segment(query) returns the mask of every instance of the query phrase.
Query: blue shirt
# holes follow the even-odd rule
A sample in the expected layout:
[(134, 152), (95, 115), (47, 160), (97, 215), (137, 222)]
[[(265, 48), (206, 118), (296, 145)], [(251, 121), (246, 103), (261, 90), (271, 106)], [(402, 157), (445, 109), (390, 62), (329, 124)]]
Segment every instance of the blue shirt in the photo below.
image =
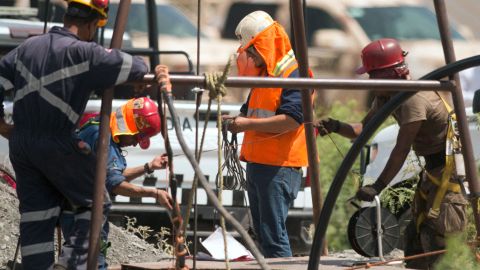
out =
[[(110, 194), (112, 194), (112, 190), (118, 185), (125, 180), (123, 173), (127, 165), (125, 157), (121, 153), (121, 149), (117, 143), (115, 143), (110, 137), (110, 142), (108, 146), (108, 155), (106, 183), (106, 188)], [(90, 145), (92, 151), (96, 152), (97, 143), (99, 135), (99, 126), (98, 122), (91, 121), (87, 123), (81, 128), (78, 134), (81, 139), (85, 142)]]

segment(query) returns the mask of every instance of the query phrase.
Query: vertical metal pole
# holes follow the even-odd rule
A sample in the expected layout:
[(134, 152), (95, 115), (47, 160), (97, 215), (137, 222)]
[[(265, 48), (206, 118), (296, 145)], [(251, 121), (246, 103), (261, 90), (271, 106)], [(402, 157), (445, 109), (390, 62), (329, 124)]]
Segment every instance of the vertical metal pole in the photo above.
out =
[[(198, 227), (198, 211), (197, 198), (198, 194), (197, 191), (198, 181), (198, 177), (195, 173), (194, 178), (194, 182), (192, 186), (191, 192), (194, 192), (194, 201), (193, 205), (194, 215), (193, 241), (193, 269), (196, 269), (196, 263), (197, 259), (196, 256), (198, 248), (197, 243), (198, 237), (197, 233)], [(203, 92), (202, 90), (198, 89), (199, 91), (196, 92), (196, 106), (195, 117), (196, 121), (195, 138), (195, 157), (198, 163), (200, 163), (201, 150), (199, 148), (199, 108), (201, 104)], [(197, 0), (197, 44), (196, 67), (196, 75), (199, 75), (200, 63), (200, 57), (201, 23), (201, 1)], [(208, 123), (209, 119), (206, 119), (204, 121)], [(187, 224), (189, 223), (189, 220), (186, 220)]]
[(45, 2), (44, 9), (45, 7), (44, 16), (45, 16), (44, 20), (44, 24), (43, 33), (45, 34), (47, 31), (47, 23), (49, 19), (50, 13), (49, 15), (50, 11), (49, 13), (50, 0), (46, 0)]
[[(312, 97), (309, 91), (302, 91), (302, 104), (306, 139), (309, 165), (308, 170), (311, 181), (311, 187), (313, 211), (314, 220), (318, 222), (322, 206), (322, 200), (320, 183), (319, 178), (319, 172), (318, 155), (313, 125), (313, 116)], [(299, 66), (300, 77), (308, 78), (308, 64), (307, 47), (305, 35), (305, 29), (302, 5), (302, 0), (293, 0), (291, 8), (294, 31), (294, 36), (296, 47), (296, 56)]]
[[(459, 126), (460, 136), (462, 147), (462, 153), (464, 157), (466, 170), (466, 177), (468, 181), (471, 192), (471, 201), (475, 222), (477, 234), (477, 238), (480, 237), (480, 215), (478, 206), (480, 202), (480, 184), (478, 180), (477, 170), (473, 153), (473, 148), (469, 131), (468, 122), (466, 114), (462, 91), (458, 74), (454, 74), (453, 78), (456, 84), (455, 91), (452, 92), (454, 108)], [(455, 62), (455, 53), (453, 47), (446, 9), (445, 2), (444, 0), (434, 0), (434, 4), (442, 42), (445, 58), (447, 64)]]
[[(159, 51), (158, 35), (157, 14), (157, 9), (156, 5), (155, 0), (146, 0), (146, 4), (148, 24), (148, 29), (149, 47), (154, 51)], [(150, 68), (152, 72), (159, 63), (159, 54), (155, 54), (150, 57)]]
[(377, 235), (378, 255), (381, 261), (385, 261), (385, 259), (383, 255), (383, 230), (382, 226), (381, 207), (380, 199), (379, 195), (374, 197), (376, 208), (376, 217)]
[[(112, 106), (113, 93), (114, 89), (111, 88), (104, 91), (102, 97), (102, 101), (100, 115), (100, 129), (98, 142), (97, 159), (97, 163), (95, 175), (95, 182), (93, 198), (93, 205), (90, 230), (87, 266), (87, 270), (94, 270), (98, 268), (97, 263), (100, 245), (100, 237), (103, 221), (103, 207), (105, 186), (106, 170), (106, 166), (108, 155), (107, 147), (109, 142), (110, 132), (110, 117)], [(124, 33), (131, 1), (132, 0), (120, 0), (119, 8), (117, 14), (111, 44), (111, 48), (121, 48)]]

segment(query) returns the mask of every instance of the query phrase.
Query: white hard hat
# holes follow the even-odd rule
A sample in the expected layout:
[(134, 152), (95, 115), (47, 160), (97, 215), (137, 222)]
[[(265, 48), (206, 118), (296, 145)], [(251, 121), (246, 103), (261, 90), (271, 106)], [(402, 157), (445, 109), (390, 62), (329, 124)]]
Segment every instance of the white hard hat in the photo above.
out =
[(239, 23), (235, 31), (235, 34), (239, 40), (242, 47), (246, 45), (259, 33), (274, 23), (274, 21), (271, 16), (267, 13), (259, 10), (260, 11), (255, 11), (249, 14), (242, 19)]

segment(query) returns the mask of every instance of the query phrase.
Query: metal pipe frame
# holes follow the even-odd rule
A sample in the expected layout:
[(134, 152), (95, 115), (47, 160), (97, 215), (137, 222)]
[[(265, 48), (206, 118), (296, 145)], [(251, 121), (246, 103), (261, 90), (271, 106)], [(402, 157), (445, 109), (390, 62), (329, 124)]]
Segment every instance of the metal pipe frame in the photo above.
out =
[[(476, 220), (477, 234), (479, 236), (480, 221), (476, 204), (480, 190), (480, 185), (477, 180), (477, 174), (474, 162), (471, 142), (468, 130), (468, 125), (460, 87), (457, 88), (458, 76), (453, 76), (454, 81), (406, 81), (384, 80), (345, 80), (329, 79), (287, 78), (229, 77), (225, 83), (229, 87), (295, 87), (301, 89), (336, 89), (341, 90), (362, 89), (392, 91), (400, 92), (379, 111), (365, 127), (362, 133), (352, 146), (335, 177), (326, 199), (326, 203), (334, 204), (322, 211), (318, 220), (309, 262), (308, 269), (318, 269), (319, 254), (331, 213), (348, 170), (352, 165), (360, 150), (380, 124), (403, 102), (416, 92), (432, 90), (441, 91), (448, 91), (452, 93), (454, 105), (459, 123), (463, 154), (466, 161), (466, 171), (470, 186), (476, 202), (472, 203)], [(100, 230), (103, 219), (102, 213), (103, 191), (104, 187), (107, 155), (106, 148), (109, 131), (108, 122), (111, 110), (111, 101), (113, 97), (113, 89), (109, 89), (104, 92), (102, 100), (99, 148), (94, 191), (92, 219), (87, 269), (96, 269), (97, 263)], [(438, 21), (446, 58), (448, 63), (455, 61), (446, 15), (444, 0), (434, 0)], [(126, 21), (131, 0), (121, 0), (112, 40), (112, 48), (120, 48)], [(179, 76), (172, 75), (170, 78), (173, 84), (205, 86), (205, 76)], [(148, 74), (142, 80), (134, 83), (141, 84), (155, 84), (154, 75)], [(296, 22), (304, 18), (296, 4), (291, 10), (297, 13), (294, 17)], [(429, 74), (423, 78), (439, 79), (445, 76), (436, 76), (442, 72), (442, 68), (433, 73)], [(299, 67), (303, 70), (309, 63), (303, 61)], [(299, 46), (300, 60), (304, 57), (301, 45)], [(451, 70), (452, 66), (447, 65)]]
[[(453, 91), (456, 82), (450, 81), (426, 80), (373, 80), (333, 79), (299, 78), (283, 78), (261, 77), (239, 77), (231, 76), (226, 79), (225, 84), (228, 87), (233, 87), (242, 88), (247, 87), (272, 88), (276, 87), (295, 88), (303, 90), (316, 89), (320, 89), (325, 90), (329, 89), (346, 90), (372, 90), (393, 91), (398, 92), (398, 90), (415, 92), (418, 91)], [(187, 75), (170, 75), (171, 84), (179, 85), (200, 86), (205, 88), (205, 76)], [(156, 84), (155, 78), (154, 74), (146, 74), (142, 80), (125, 83), (128, 84)]]
[[(313, 121), (314, 117), (313, 113), (312, 98), (310, 91), (301, 91), (302, 97), (302, 104), (304, 123), (308, 157), (308, 171), (311, 181), (311, 191), (313, 211), (313, 217), (314, 221), (318, 220), (322, 207), (323, 202), (321, 194), (320, 175), (318, 157), (318, 151), (314, 132)], [(292, 0), (291, 5), (291, 10), (294, 32), (294, 38), (296, 46), (296, 59), (297, 59), (300, 77), (309, 78), (308, 66), (308, 50), (306, 41), (303, 8), (302, 0)]]
[[(106, 170), (108, 155), (107, 147), (109, 143), (110, 131), (110, 116), (112, 107), (113, 93), (114, 89), (110, 88), (105, 90), (102, 95), (102, 99), (100, 115), (100, 121), (98, 145), (97, 156), (97, 164), (95, 174), (95, 181), (93, 198), (88, 251), (87, 266), (87, 270), (94, 270), (98, 268), (97, 264), (100, 245), (100, 237), (103, 221), (103, 203), (105, 199), (105, 188)], [(121, 49), (122, 43), (131, 2), (131, 0), (121, 0), (119, 6), (114, 28), (111, 44), (111, 48)]]

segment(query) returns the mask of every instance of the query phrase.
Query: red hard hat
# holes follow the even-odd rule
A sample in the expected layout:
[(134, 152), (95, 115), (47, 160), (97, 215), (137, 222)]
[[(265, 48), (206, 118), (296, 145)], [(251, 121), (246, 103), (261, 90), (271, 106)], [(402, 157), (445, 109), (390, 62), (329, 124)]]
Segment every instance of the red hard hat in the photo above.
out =
[(133, 108), (133, 112), (136, 125), (139, 132), (137, 135), (137, 139), (142, 149), (147, 149), (150, 144), (149, 138), (155, 136), (160, 132), (161, 128), (161, 121), (160, 117), (158, 113), (158, 108), (154, 101), (147, 97), (143, 97), (135, 99)]
[(407, 54), (407, 52), (403, 51), (400, 46), (397, 40), (388, 38), (384, 38), (372, 42), (365, 47), (362, 51), (361, 57), (363, 65), (356, 70), (356, 74), (361, 74), (368, 73), (373, 70), (383, 69), (385, 68), (392, 67), (403, 62), (404, 62), (404, 58)]

